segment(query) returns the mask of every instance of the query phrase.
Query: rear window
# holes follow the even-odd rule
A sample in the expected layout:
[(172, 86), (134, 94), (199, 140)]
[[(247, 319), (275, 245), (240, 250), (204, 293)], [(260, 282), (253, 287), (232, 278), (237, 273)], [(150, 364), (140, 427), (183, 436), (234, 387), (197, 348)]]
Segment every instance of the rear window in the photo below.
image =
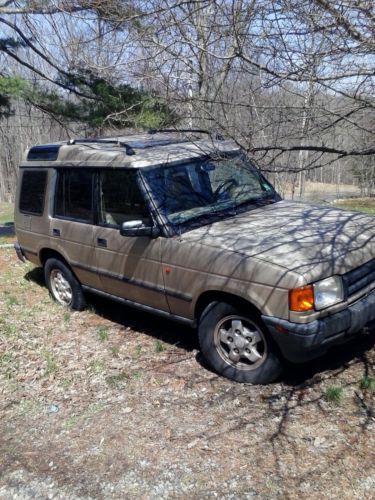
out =
[(44, 207), (44, 200), (47, 178), (47, 171), (24, 171), (23, 173), (19, 206), (20, 212), (37, 215), (42, 215)]

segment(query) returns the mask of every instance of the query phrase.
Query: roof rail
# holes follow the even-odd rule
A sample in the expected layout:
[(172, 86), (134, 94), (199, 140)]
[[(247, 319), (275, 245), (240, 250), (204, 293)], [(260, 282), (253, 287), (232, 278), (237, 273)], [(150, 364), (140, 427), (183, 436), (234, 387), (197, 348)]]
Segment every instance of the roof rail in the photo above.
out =
[(99, 139), (94, 138), (90, 139), (71, 139), (67, 141), (67, 145), (84, 144), (96, 143), (103, 144), (112, 144), (120, 146), (125, 148), (126, 152), (126, 154), (130, 156), (136, 154), (136, 153), (132, 147), (128, 144), (127, 143), (116, 140), (111, 139), (113, 140)]
[(199, 129), (177, 128), (174, 129), (172, 128), (168, 129), (152, 129), (148, 130), (148, 134), (153, 135), (153, 134), (162, 133), (180, 133), (178, 132), (187, 133), (200, 133), (208, 135), (213, 136), (214, 139), (219, 140), (224, 140), (224, 137), (220, 134), (203, 129)]

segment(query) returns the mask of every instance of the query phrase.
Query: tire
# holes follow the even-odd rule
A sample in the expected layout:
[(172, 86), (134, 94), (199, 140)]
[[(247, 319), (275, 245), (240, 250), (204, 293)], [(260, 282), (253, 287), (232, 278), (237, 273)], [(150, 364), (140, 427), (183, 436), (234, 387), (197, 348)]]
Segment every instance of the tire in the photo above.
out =
[(277, 348), (261, 320), (259, 315), (247, 312), (228, 303), (222, 302), (212, 302), (203, 312), (200, 319), (198, 331), (201, 352), (213, 370), (219, 374), (237, 382), (257, 384), (266, 384), (272, 382), (278, 378), (282, 371), (282, 359)]
[(44, 265), (44, 271), (45, 281), (52, 297), (57, 302), (65, 307), (75, 310), (83, 310), (86, 304), (81, 285), (67, 265), (60, 260), (55, 258), (49, 258)]

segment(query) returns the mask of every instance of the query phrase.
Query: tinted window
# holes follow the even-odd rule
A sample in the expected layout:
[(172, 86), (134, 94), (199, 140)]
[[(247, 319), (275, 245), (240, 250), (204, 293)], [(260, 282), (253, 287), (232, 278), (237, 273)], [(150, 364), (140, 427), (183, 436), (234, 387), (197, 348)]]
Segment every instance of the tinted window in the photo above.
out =
[(66, 170), (58, 172), (58, 176), (56, 193), (55, 212), (56, 216), (64, 217), (74, 219), (85, 222), (93, 222), (92, 197), (93, 172), (85, 170)]
[(146, 223), (149, 223), (148, 211), (142, 194), (137, 183), (137, 172), (128, 170), (105, 170), (100, 173), (100, 191), (101, 201), (100, 206), (99, 223), (107, 225), (120, 226), (123, 222), (131, 220), (142, 220)]
[(20, 199), (19, 207), (21, 212), (39, 215), (43, 214), (45, 187), (46, 189), (47, 171), (24, 171), (22, 181)]

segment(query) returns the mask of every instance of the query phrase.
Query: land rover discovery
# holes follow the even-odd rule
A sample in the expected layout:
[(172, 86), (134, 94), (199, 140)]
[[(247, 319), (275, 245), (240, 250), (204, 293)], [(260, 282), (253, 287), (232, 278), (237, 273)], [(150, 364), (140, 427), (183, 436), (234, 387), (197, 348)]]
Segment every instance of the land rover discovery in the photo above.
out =
[(16, 248), (18, 256), (44, 268), (46, 283), (53, 298), (63, 306), (78, 310), (85, 306), (85, 291), (90, 291), (197, 328), (201, 350), (208, 363), (217, 372), (238, 382), (267, 383), (279, 377), (284, 359), (300, 363), (324, 353), (331, 345), (345, 341), (375, 320), (375, 217), (328, 207), (284, 201), (244, 154), (231, 142), (192, 132), (184, 133), (161, 132), (116, 138), (77, 140), (31, 147), (21, 163), (15, 210)]

